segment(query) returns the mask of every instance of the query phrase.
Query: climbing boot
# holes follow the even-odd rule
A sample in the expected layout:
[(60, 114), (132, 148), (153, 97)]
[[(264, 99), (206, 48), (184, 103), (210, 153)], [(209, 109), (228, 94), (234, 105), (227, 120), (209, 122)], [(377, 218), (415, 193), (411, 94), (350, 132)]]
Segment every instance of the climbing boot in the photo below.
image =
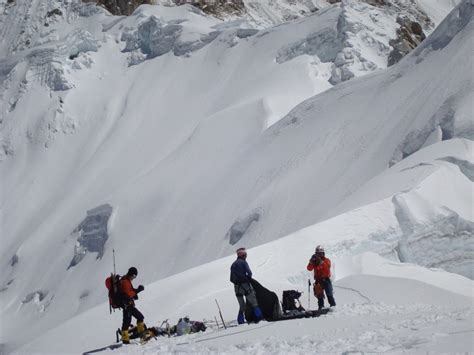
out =
[(243, 324), (245, 323), (245, 319), (244, 314), (243, 312), (239, 312), (238, 315), (237, 320), (238, 324)]
[(122, 330), (122, 343), (125, 344), (130, 344), (130, 341), (129, 334), (128, 330)]
[(141, 338), (145, 333), (145, 326), (144, 322), (137, 322), (137, 333)]
[(264, 318), (261, 310), (259, 307), (254, 307), (253, 310), (253, 312), (256, 318), (257, 322), (263, 319)]

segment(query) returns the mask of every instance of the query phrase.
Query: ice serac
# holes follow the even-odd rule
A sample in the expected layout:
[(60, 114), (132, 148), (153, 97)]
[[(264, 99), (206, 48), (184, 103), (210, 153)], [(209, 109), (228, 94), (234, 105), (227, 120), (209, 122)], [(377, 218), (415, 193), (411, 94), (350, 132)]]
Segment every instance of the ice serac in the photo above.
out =
[[(385, 68), (388, 54), (390, 50), (389, 42), (396, 29), (395, 16), (369, 4), (358, 2), (350, 2), (340, 7), (335, 7), (332, 11), (337, 14), (337, 18), (323, 29), (315, 31), (306, 37), (281, 49), (276, 59), (278, 63), (283, 63), (299, 56), (306, 55), (316, 55), (322, 62), (331, 63), (331, 75), (329, 82), (334, 85), (380, 68)], [(322, 14), (330, 10), (325, 8), (317, 14)]]
[[(359, 234), (355, 227), (353, 240), (342, 242), (331, 250), (345, 253), (356, 253), (369, 250), (397, 261), (416, 264), (432, 268), (440, 268), (473, 279), (474, 255), (474, 220), (472, 212), (472, 197), (467, 192), (473, 188), (473, 182), (469, 175), (462, 171), (459, 166), (451, 162), (463, 162), (460, 166), (470, 166), (472, 159), (471, 153), (473, 146), (472, 140), (454, 139), (434, 144), (420, 150), (369, 181), (340, 206), (341, 210), (352, 210), (345, 215), (335, 216), (333, 221), (356, 220), (358, 215), (370, 217), (366, 224), (374, 223), (374, 219), (381, 219), (383, 226), (375, 225), (360, 241), (355, 235)], [(357, 205), (362, 206), (354, 210)]]
[(397, 249), (399, 260), (424, 266), (434, 268), (441, 268), (451, 272), (459, 274), (474, 280), (474, 243), (473, 239), (474, 233), (474, 222), (460, 217), (459, 214), (453, 211), (446, 210), (444, 214), (434, 215), (432, 220), (421, 223), (417, 222), (416, 219), (405, 219), (404, 216), (410, 216), (410, 208), (401, 196), (396, 196), (392, 199), (395, 206), (395, 212), (398, 219), (402, 232)]

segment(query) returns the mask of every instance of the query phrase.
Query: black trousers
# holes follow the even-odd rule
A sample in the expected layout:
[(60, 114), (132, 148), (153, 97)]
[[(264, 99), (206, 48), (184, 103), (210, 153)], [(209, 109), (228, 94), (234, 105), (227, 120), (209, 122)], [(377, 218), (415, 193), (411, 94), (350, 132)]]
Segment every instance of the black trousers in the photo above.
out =
[[(333, 287), (330, 278), (324, 278), (326, 279), (322, 279), (322, 285), (323, 287), (329, 302), (330, 306), (336, 306), (336, 303), (333, 294)], [(318, 297), (318, 308), (323, 308), (324, 306), (324, 296), (320, 296), (322, 297)]]
[(123, 309), (123, 317), (122, 330), (128, 330), (130, 325), (131, 325), (132, 315), (135, 319), (136, 317), (137, 322), (143, 322), (144, 318), (143, 314), (134, 306), (130, 305)]

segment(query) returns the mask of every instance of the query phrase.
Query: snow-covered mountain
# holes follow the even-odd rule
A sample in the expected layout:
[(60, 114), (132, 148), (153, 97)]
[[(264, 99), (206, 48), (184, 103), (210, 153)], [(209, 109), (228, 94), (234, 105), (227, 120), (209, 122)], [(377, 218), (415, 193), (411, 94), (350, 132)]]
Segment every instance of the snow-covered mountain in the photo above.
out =
[[(73, 352), (90, 350), (110, 329), (84, 331), (84, 322), (110, 325), (118, 319), (101, 320), (105, 300), (104, 277), (112, 270), (112, 251), (115, 247), (119, 271), (133, 264), (139, 268), (141, 280), (145, 285), (232, 253), (238, 245), (254, 246), (256, 270), (279, 291), (294, 284), (316, 242), (325, 244), (339, 266), (369, 251), (398, 262), (441, 268), (466, 277), (438, 271), (417, 280), (469, 296), (474, 252), (472, 197), (473, 167), (472, 1), (463, 1), (416, 50), (396, 65), (386, 69), (390, 39), (395, 37), (397, 11), (353, 0), (329, 6), (286, 23), (284, 16), (274, 23), (254, 20), (268, 16), (268, 10), (257, 10), (253, 17), (218, 19), (190, 6), (142, 5), (129, 17), (113, 16), (91, 2), (33, 1), (1, 1), (0, 85), (2, 262), (0, 301), (2, 318), (0, 340), (6, 352), (29, 343), (24, 351), (66, 351), (71, 339), (49, 347), (58, 334), (75, 329), (88, 339), (95, 333), (98, 338), (69, 349)], [(177, 316), (185, 311), (202, 318), (210, 308), (195, 313), (192, 300), (184, 308), (173, 301), (163, 309), (151, 311), (156, 298), (178, 294), (181, 282), (192, 283), (192, 269), (163, 285), (160, 280), (144, 300), (152, 317)], [(212, 263), (210, 289), (221, 291), (229, 310), (235, 302), (227, 280), (228, 257)], [(418, 1), (416, 6), (433, 17), (430, 32), (456, 3)], [(266, 273), (265, 264), (278, 266), (287, 279), (280, 285)], [(286, 251), (297, 237), (301, 239), (294, 254), (276, 255), (276, 250)], [(350, 282), (350, 265), (337, 275), (342, 285)], [(400, 9), (411, 2), (397, 0), (392, 7)], [(212, 304), (215, 290), (200, 300)], [(367, 278), (367, 289), (381, 281)], [(380, 276), (407, 277), (394, 271)], [(453, 306), (460, 310), (467, 301), (461, 300)], [(377, 273), (379, 263), (365, 273)], [(33, 340), (52, 328), (50, 335)]]

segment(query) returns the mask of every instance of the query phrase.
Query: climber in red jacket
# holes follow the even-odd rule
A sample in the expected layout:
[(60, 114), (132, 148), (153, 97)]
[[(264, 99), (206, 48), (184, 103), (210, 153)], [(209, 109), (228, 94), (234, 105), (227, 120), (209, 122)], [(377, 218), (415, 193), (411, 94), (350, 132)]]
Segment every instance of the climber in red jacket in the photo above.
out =
[(123, 311), (122, 334), (122, 340), (123, 344), (130, 344), (129, 329), (133, 315), (137, 320), (137, 332), (141, 335), (143, 335), (145, 331), (144, 316), (135, 306), (134, 300), (138, 300), (138, 293), (144, 290), (142, 284), (135, 289), (132, 284), (132, 280), (136, 278), (138, 273), (137, 269), (134, 267), (130, 267), (126, 275), (121, 278), (119, 282), (119, 288), (123, 301)]
[(314, 293), (318, 300), (318, 309), (322, 309), (324, 306), (324, 291), (328, 299), (329, 305), (332, 307), (336, 305), (335, 300), (333, 294), (333, 289), (331, 279), (330, 280), (331, 274), (331, 262), (329, 258), (325, 257), (325, 252), (322, 246), (318, 245), (307, 266), (307, 271), (314, 271)]

